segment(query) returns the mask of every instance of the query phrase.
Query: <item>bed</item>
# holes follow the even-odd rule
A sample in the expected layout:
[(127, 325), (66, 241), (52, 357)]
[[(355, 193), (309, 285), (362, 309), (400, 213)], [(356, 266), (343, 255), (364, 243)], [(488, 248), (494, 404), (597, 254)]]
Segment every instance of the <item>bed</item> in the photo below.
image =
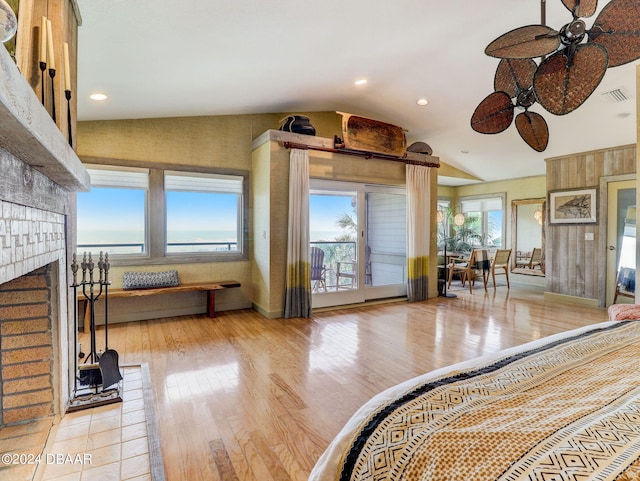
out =
[(601, 323), (553, 336), (487, 357), (459, 364), (423, 375), (388, 389), (369, 401), (357, 411), (319, 459), (310, 476), (310, 481), (527, 480), (640, 480), (640, 321)]

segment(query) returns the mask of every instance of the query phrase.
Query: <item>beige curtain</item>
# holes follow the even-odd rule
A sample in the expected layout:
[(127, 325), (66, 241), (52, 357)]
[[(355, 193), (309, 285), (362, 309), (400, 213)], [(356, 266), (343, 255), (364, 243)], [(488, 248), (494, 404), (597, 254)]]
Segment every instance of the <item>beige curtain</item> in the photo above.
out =
[(289, 191), (288, 245), (287, 254), (287, 269), (284, 314), (284, 318), (310, 317), (311, 312), (311, 285), (309, 243), (309, 159), (308, 150), (291, 149), (290, 156)]
[(407, 164), (406, 169), (407, 201), (407, 252), (408, 274), (408, 302), (414, 302), (424, 300), (428, 298), (430, 231), (430, 167)]

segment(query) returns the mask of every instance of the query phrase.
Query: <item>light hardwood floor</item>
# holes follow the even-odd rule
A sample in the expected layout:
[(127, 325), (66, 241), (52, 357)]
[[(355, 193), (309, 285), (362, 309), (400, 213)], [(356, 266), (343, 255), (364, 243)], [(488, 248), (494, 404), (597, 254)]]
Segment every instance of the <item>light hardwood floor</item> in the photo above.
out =
[(250, 310), (218, 313), (218, 317), (188, 316), (115, 325), (109, 328), (109, 346), (119, 351), (121, 363), (149, 363), (167, 481), (222, 480), (305, 481), (318, 457), (357, 407), (382, 390), (421, 373), (581, 326), (607, 320), (606, 310), (562, 303), (544, 303), (542, 290), (499, 286), (497, 290), (457, 291), (458, 299), (438, 298), (414, 304), (403, 302), (314, 313), (311, 319), (269, 320)]

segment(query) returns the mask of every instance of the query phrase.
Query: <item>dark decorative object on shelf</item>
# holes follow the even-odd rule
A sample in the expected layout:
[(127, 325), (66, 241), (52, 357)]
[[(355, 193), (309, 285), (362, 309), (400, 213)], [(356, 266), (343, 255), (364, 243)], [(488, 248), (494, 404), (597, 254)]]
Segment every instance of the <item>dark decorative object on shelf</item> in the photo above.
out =
[(282, 124), (279, 130), (289, 132), (308, 135), (315, 136), (316, 132), (308, 117), (300, 115), (290, 115), (280, 121)]
[(432, 155), (433, 151), (431, 147), (427, 144), (424, 142), (413, 142), (407, 149), (408, 152), (412, 152), (417, 153), (428, 155)]

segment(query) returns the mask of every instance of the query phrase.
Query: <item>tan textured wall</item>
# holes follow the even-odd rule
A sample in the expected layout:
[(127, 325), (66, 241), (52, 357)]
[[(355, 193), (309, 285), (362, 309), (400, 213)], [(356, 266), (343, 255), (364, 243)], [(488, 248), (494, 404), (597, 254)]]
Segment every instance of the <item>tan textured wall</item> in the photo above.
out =
[(288, 193), (289, 175), (289, 151), (280, 147), (276, 142), (270, 142), (270, 235), (269, 239), (270, 249), (270, 288), (268, 293), (271, 313), (277, 313), (277, 316), (281, 316), (283, 311), (285, 290), (288, 232), (288, 207), (289, 197)]
[[(242, 283), (242, 288), (226, 290), (217, 294), (217, 307), (221, 310), (253, 306), (269, 317), (280, 316), (284, 301), (284, 281), (286, 273), (286, 256), (289, 152), (274, 142), (269, 142), (253, 151), (252, 141), (269, 129), (276, 129), (287, 113), (209, 117), (194, 117), (81, 122), (78, 127), (78, 153), (83, 161), (90, 162), (94, 159), (119, 159), (167, 164), (243, 169), (250, 172), (250, 259), (246, 261), (153, 266), (145, 266), (144, 270), (178, 269), (182, 282), (235, 279)], [(316, 178), (394, 185), (405, 185), (405, 165), (401, 163), (310, 151), (310, 176)], [(148, 317), (155, 310), (160, 309), (167, 315), (187, 314), (194, 303), (203, 311), (204, 305), (196, 294), (164, 303), (122, 302), (110, 307), (110, 314), (123, 320)], [(302, 113), (309, 116), (318, 136), (328, 138), (341, 134), (341, 117), (334, 112)], [(136, 269), (136, 266), (111, 267), (114, 287), (120, 287), (123, 271)], [(437, 197), (436, 176), (432, 178), (432, 198)], [(432, 267), (435, 272), (435, 253)]]
[[(253, 193), (255, 238), (253, 266), (254, 305), (260, 312), (269, 317), (279, 317), (283, 313), (286, 272), (286, 259), (288, 208), (288, 184), (290, 151), (282, 147), (275, 141), (268, 141), (254, 150), (253, 176), (261, 176), (260, 180), (253, 179), (252, 184), (259, 189)], [(341, 154), (309, 150), (309, 163), (310, 177), (318, 179), (358, 182), (387, 185), (405, 185), (405, 164), (386, 160), (371, 159)], [(432, 228), (431, 259), (430, 272), (436, 272), (436, 258), (437, 246), (435, 242), (435, 200), (437, 196), (437, 175), (432, 175), (431, 182), (432, 213), (431, 218)], [(269, 177), (269, 203), (263, 198), (266, 191), (265, 178)], [(434, 281), (430, 286), (430, 297), (437, 296), (437, 285)], [(259, 238), (266, 232), (269, 241)], [(269, 145), (269, 156), (267, 160), (265, 146)], [(269, 162), (268, 172), (264, 164)], [(259, 206), (258, 202), (268, 204)], [(257, 226), (266, 226), (262, 230)], [(262, 256), (268, 256), (268, 260)]]
[(270, 201), (270, 184), (271, 180), (270, 169), (270, 143), (265, 143), (253, 151), (250, 197), (251, 223), (250, 228), (253, 233), (253, 243), (251, 261), (252, 301), (255, 308), (265, 316), (270, 317), (269, 308), (270, 304), (269, 297), (271, 275), (270, 258), (271, 246), (270, 242), (271, 232), (270, 214), (271, 210)]
[[(94, 157), (191, 165), (249, 170), (251, 166), (252, 141), (267, 130), (279, 128), (279, 121), (287, 115), (279, 112), (274, 114), (189, 117), (79, 122), (78, 127), (78, 154), (81, 158)], [(306, 113), (317, 130), (316, 135), (332, 138), (334, 134), (340, 134), (341, 125), (339, 116), (333, 112)]]
[[(155, 163), (249, 170), (251, 186), (265, 186), (262, 167), (253, 173), (252, 141), (268, 129), (277, 129), (287, 113), (249, 115), (188, 117), (79, 122), (78, 127), (78, 154), (85, 163), (96, 159), (118, 159)], [(130, 270), (158, 271), (177, 268), (182, 282), (235, 279), (243, 283), (241, 288), (222, 291), (216, 295), (217, 310), (245, 308), (255, 303), (259, 306), (273, 304), (274, 301), (261, 298), (266, 289), (271, 300), (281, 295), (270, 289), (272, 272), (269, 265), (258, 264), (258, 270), (253, 272), (256, 265), (251, 258), (247, 261), (147, 266), (115, 266), (110, 270), (114, 288), (121, 286), (123, 272)], [(197, 293), (176, 295), (166, 300), (120, 300), (110, 305), (110, 321), (142, 319), (155, 315), (175, 315), (205, 312), (203, 296)], [(309, 116), (318, 136), (331, 138), (341, 134), (341, 116), (333, 112), (300, 113)], [(277, 248), (282, 241), (282, 234), (272, 235), (269, 219), (255, 213), (250, 204), (250, 218), (258, 222), (268, 222), (263, 228), (250, 226), (249, 251), (254, 243), (262, 249), (263, 245), (256, 237), (265, 232), (271, 248)], [(281, 194), (282, 172), (273, 174), (276, 183), (269, 188)], [(272, 215), (277, 222), (281, 218), (282, 212), (274, 211)], [(258, 208), (270, 213), (268, 205), (261, 204)], [(276, 224), (274, 234), (279, 232)]]
[(460, 197), (480, 195), (498, 194), (505, 193), (505, 244), (506, 248), (515, 247), (510, 245), (512, 237), (511, 201), (538, 198), (546, 198), (546, 176), (536, 176), (504, 181), (489, 182), (458, 187), (452, 200), (454, 206), (458, 206), (458, 200)]

